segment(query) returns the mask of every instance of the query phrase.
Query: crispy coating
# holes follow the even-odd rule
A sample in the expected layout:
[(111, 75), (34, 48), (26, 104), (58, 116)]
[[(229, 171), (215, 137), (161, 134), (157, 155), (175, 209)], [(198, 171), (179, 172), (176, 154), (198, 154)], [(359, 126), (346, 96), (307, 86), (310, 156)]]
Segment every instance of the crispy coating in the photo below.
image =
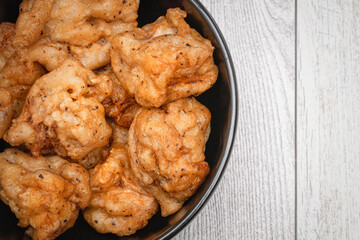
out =
[(77, 159), (76, 162), (78, 163), (86, 169), (91, 169), (93, 168), (101, 162), (105, 161), (107, 157), (109, 154), (110, 148), (109, 143), (108, 145), (96, 149), (91, 152), (84, 157), (85, 158)]
[(30, 47), (28, 51), (29, 58), (34, 62), (38, 62), (42, 65), (49, 71), (51, 71), (59, 66), (67, 58), (75, 59), (82, 63), (83, 66), (89, 69), (97, 69), (110, 63), (110, 58), (108, 52), (109, 52), (111, 39), (117, 34), (127, 31), (132, 30), (137, 26), (137, 22), (129, 23), (118, 22), (114, 23), (108, 23), (104, 24), (104, 36), (97, 41), (85, 47), (81, 46), (72, 45), (66, 42), (62, 42), (54, 40), (49, 37), (42, 38)]
[(33, 62), (28, 59), (27, 49), (17, 49), (12, 45), (15, 35), (15, 24), (5, 22), (0, 24), (0, 87), (9, 91), (12, 96), (13, 114), (12, 118), (17, 117), (20, 113), (22, 107), (27, 93), (30, 87), (36, 79), (42, 76), (45, 72), (41, 65)]
[(23, 227), (29, 227), (26, 231), (27, 235), (31, 236), (34, 240), (53, 239), (74, 225), (78, 215), (79, 208), (85, 208), (88, 204), (91, 193), (89, 183), (89, 176), (86, 170), (79, 165), (74, 163), (69, 163), (65, 160), (57, 156), (36, 158), (15, 149), (7, 149), (2, 153), (0, 153), (0, 197), (11, 209), (19, 220), (18, 226)]
[(54, 152), (61, 156), (69, 156), (72, 160), (81, 159), (94, 150), (106, 145), (111, 135), (111, 129), (106, 122), (104, 109), (100, 102), (111, 93), (111, 81), (105, 76), (98, 76), (90, 70), (83, 68), (78, 62), (68, 59), (58, 68), (37, 80), (31, 88), (27, 96), (23, 110), (20, 116), (13, 120), (12, 124), (4, 138), (7, 142), (14, 146), (25, 144), (36, 157), (42, 154)]
[(6, 89), (0, 88), (0, 140), (10, 126), (13, 114), (12, 102), (12, 98), (11, 93), (10, 91)]
[(27, 49), (20, 49), (11, 56), (3, 67), (0, 72), (0, 86), (11, 90), (14, 98), (20, 99), (24, 99), (30, 86), (39, 78), (45, 74), (44, 70), (40, 64), (30, 61), (27, 57)]
[(13, 44), (18, 47), (29, 47), (44, 36), (49, 36), (53, 41), (60, 42), (66, 42), (72, 45), (86, 47), (102, 38), (111, 35), (111, 30), (127, 29), (127, 24), (136, 25), (137, 13), (139, 4), (139, 0), (128, 0), (126, 1), (114, 0), (24, 0), (20, 6), (19, 10), (20, 14), (16, 23), (16, 35)]
[(50, 38), (42, 38), (34, 44), (28, 48), (27, 54), (29, 59), (33, 62), (37, 62), (44, 66), (48, 71), (52, 71), (63, 63), (66, 59), (71, 57), (70, 48), (68, 44), (64, 43), (51, 42)]
[(208, 109), (193, 98), (187, 98), (175, 101), (168, 104), (162, 109), (151, 108), (149, 109), (143, 108), (138, 111), (129, 131), (129, 152), (132, 170), (134, 174), (143, 184), (148, 191), (151, 192), (160, 203), (162, 216), (167, 216), (179, 210), (182, 206), (185, 200), (192, 195), (201, 184), (209, 172), (209, 166), (205, 159), (204, 151), (210, 128), (210, 121), (211, 115)]
[(210, 88), (216, 82), (218, 71), (212, 56), (213, 52), (213, 47), (210, 41), (205, 39), (185, 22), (186, 13), (178, 8), (174, 9), (169, 9), (165, 17), (160, 17), (157, 21), (142, 28), (138, 28), (131, 32), (127, 32), (119, 35), (112, 40), (112, 48), (110, 52), (111, 58), (111, 63), (115, 73), (123, 86), (129, 93), (135, 95), (136, 101), (143, 106), (148, 107), (159, 107), (165, 103), (193, 95), (198, 95)]
[(125, 32), (133, 30), (137, 26), (137, 22), (135, 21), (128, 23), (124, 23), (120, 21), (109, 23), (103, 23), (101, 28), (104, 33), (100, 39), (86, 47), (79, 46), (73, 45), (70, 46), (70, 50), (73, 57), (79, 61), (87, 68), (91, 69), (95, 69), (106, 65), (110, 63), (110, 59), (109, 52), (111, 45), (111, 41), (115, 35)]
[(136, 103), (134, 96), (130, 95), (121, 85), (119, 81), (113, 71), (110, 65), (109, 65), (99, 71), (98, 74), (105, 75), (110, 78), (113, 82), (113, 90), (111, 96), (107, 97), (102, 103), (105, 109), (106, 115), (110, 117), (119, 125), (125, 127), (130, 127), (131, 122), (132, 122), (136, 112), (140, 107), (140, 105)]
[(122, 28), (121, 24), (128, 23), (132, 23), (136, 22), (137, 16), (137, 12), (139, 4), (139, 0), (129, 0), (125, 1), (113, 0), (89, 0), (85, 1), (77, 0), (57, 0), (51, 13), (51, 20), (46, 25), (46, 30), (51, 39), (61, 42), (66, 42), (72, 45), (85, 47), (111, 34), (109, 31), (109, 22), (112, 29), (114, 23), (116, 28)]
[(13, 43), (13, 45), (17, 48), (27, 47), (31, 45), (41, 38), (44, 34), (45, 26), (46, 22), (49, 21), (52, 8), (55, 0), (23, 0), (19, 7), (19, 15), (16, 24), (16, 34)]
[(100, 233), (112, 233), (121, 236), (130, 235), (147, 225), (148, 221), (158, 210), (158, 206), (154, 197), (153, 197), (140, 187), (138, 181), (132, 174), (126, 147), (127, 137), (127, 130), (112, 123), (113, 131), (113, 143), (109, 156), (104, 163), (100, 164), (90, 171), (90, 182), (92, 194), (89, 206), (84, 212), (84, 217), (87, 222)]
[(0, 71), (0, 88), (5, 89), (11, 93), (11, 98), (12, 110), (8, 112), (10, 114), (9, 119), (15, 118), (19, 116), (23, 106), (27, 94), (31, 86), (35, 80), (42, 76), (45, 72), (41, 65), (33, 62), (29, 62), (26, 55), (26, 50), (21, 49), (21, 50), (12, 53), (12, 55), (6, 60), (5, 64)]
[(87, 69), (95, 69), (110, 63), (110, 58), (108, 54), (110, 47), (112, 38), (117, 34), (132, 30), (137, 27), (137, 11), (139, 4), (139, 0), (129, 0), (125, 1), (115, 0), (25, 0), (20, 6), (20, 14), (16, 24), (16, 33), (13, 44), (16, 48), (29, 48), (28, 57), (33, 62), (38, 62), (44, 66), (48, 71), (51, 71), (59, 66), (65, 59), (70, 58), (75, 59), (82, 63)]
[(48, 20), (45, 25), (44, 39), (42, 44), (35, 44), (31, 50), (31, 56), (33, 60), (42, 63), (50, 71), (60, 65), (64, 58), (70, 58), (78, 60), (88, 69), (95, 69), (110, 63), (110, 58), (108, 54), (112, 38), (117, 34), (132, 30), (137, 26), (136, 18), (139, 1), (135, 0), (122, 1), (116, 0), (104, 0), (98, 1), (92, 0), (86, 1), (74, 0), (55, 0), (51, 13)]
[(1, 70), (15, 50), (11, 44), (15, 35), (15, 24), (7, 22), (4, 22), (0, 24), (0, 70)]
[(129, 128), (135, 116), (137, 111), (142, 107), (134, 101), (133, 104), (130, 105), (121, 111), (121, 108), (116, 105), (115, 104), (115, 108), (110, 109), (115, 111), (109, 113), (109, 116), (113, 116), (113, 118), (116, 122), (118, 124), (121, 126)]

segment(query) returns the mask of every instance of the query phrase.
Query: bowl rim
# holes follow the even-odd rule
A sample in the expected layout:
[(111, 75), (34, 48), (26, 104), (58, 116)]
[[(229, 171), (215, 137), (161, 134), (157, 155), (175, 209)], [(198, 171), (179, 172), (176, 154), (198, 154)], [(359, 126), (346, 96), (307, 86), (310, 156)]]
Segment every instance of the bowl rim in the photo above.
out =
[(226, 68), (228, 72), (230, 90), (229, 88), (230, 96), (230, 118), (228, 131), (229, 131), (226, 145), (219, 164), (218, 169), (214, 176), (214, 178), (199, 201), (178, 223), (173, 226), (166, 232), (156, 239), (163, 240), (172, 238), (182, 230), (189, 224), (205, 205), (211, 197), (219, 183), (224, 173), (229, 160), (235, 140), (238, 115), (238, 91), (236, 81), (235, 69), (231, 55), (224, 37), (215, 21), (209, 12), (199, 0), (188, 0), (191, 5), (195, 8), (207, 23), (219, 45), (219, 48), (225, 58)]

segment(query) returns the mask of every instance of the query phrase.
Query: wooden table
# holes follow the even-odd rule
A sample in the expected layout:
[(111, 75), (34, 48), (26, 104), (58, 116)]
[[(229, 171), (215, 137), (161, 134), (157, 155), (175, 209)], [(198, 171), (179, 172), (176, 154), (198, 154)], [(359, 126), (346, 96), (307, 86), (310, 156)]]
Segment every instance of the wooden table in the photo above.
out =
[(360, 140), (360, 1), (308, 0), (295, 2), (290, 0), (279, 1), (267, 0), (201, 0), (215, 19), (223, 33), (228, 44), (235, 64), (239, 89), (239, 118), (236, 141), (230, 161), (225, 174), (216, 191), (199, 215), (182, 231), (173, 239), (295, 239), (360, 239)]

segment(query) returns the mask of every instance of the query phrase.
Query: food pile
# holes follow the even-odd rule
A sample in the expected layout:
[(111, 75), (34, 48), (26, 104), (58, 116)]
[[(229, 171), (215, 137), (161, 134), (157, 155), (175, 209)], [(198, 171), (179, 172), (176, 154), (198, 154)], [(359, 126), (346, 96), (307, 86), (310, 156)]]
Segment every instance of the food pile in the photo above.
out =
[(209, 166), (205, 159), (205, 145), (209, 136), (211, 115), (208, 109), (194, 98), (211, 87), (217, 79), (218, 69), (213, 60), (213, 45), (185, 22), (186, 12), (177, 8), (167, 10), (166, 16), (161, 16), (154, 22), (138, 28), (137, 23), (139, 0), (24, 0), (19, 8), (19, 16), (16, 24), (4, 22), (0, 24), (0, 137), (12, 146), (0, 154), (0, 199), (10, 207), (19, 220), (19, 227), (27, 227), (26, 234), (35, 239), (53, 239), (73, 226), (81, 209), (86, 221), (99, 233), (112, 233), (119, 236), (130, 235), (147, 225), (149, 219), (160, 209), (162, 216), (166, 217), (178, 211), (189, 197), (193, 195), (209, 173)]

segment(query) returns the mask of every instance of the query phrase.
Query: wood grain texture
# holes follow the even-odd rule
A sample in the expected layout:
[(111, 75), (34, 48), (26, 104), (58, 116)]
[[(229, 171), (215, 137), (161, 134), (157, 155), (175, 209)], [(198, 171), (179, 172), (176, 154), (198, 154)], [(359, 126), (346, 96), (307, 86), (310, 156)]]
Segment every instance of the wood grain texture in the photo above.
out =
[(230, 161), (225, 174), (219, 186), (210, 200), (197, 217), (181, 232), (173, 239), (294, 239), (295, 233), (295, 93), (295, 1), (229, 0), (201, 0), (215, 19), (223, 33), (228, 44), (235, 64), (239, 89), (239, 118), (236, 141)]
[(359, 139), (360, 131), (360, 79), (360, 2), (347, 0), (343, 1), (329, 0), (324, 1), (309, 0), (298, 1), (297, 36), (298, 53), (297, 58), (298, 65), (297, 78), (297, 166), (297, 233), (298, 239), (360, 239), (360, 143)]

